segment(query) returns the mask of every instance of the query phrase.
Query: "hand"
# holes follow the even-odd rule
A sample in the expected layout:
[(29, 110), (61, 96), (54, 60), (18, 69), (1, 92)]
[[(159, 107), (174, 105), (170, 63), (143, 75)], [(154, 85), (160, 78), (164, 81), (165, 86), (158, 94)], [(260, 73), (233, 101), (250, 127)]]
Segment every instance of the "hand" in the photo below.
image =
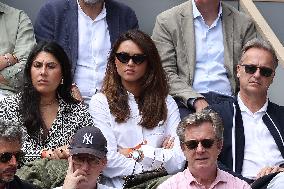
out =
[[(123, 155), (127, 158), (132, 158), (137, 161), (140, 162), (143, 160), (144, 156), (143, 151), (139, 150), (140, 149), (130, 148), (122, 148), (118, 150), (119, 153)], [(139, 153), (140, 158), (136, 159), (133, 158), (132, 154), (135, 150), (136, 151)]]
[(64, 182), (63, 187), (61, 188), (66, 189), (77, 189), (80, 182), (87, 181), (86, 172), (82, 170), (78, 169), (74, 172), (72, 157), (71, 155), (68, 159), (69, 164), (66, 176)]
[(9, 64), (7, 64), (7, 60), (8, 62), (9, 60), (10, 66), (12, 66), (17, 63), (18, 63), (18, 59), (16, 58), (17, 57), (9, 53), (7, 53), (5, 54), (0, 56), (1, 70), (9, 66)]
[(11, 66), (17, 63), (18, 63), (18, 62), (17, 58), (13, 55), (9, 53), (4, 54), (7, 56), (5, 57), (8, 57), (11, 64)]
[(71, 89), (71, 93), (73, 97), (77, 100), (81, 102), (83, 102), (83, 100), (82, 96), (78, 87), (75, 83), (73, 83)]
[(199, 98), (195, 100), (193, 105), (196, 111), (196, 112), (200, 112), (201, 110), (205, 108), (209, 105), (205, 99), (203, 98)]
[(51, 159), (67, 159), (69, 156), (69, 150), (67, 145), (63, 146), (62, 146), (58, 148), (54, 149), (47, 150), (46, 154), (46, 158)]
[(258, 174), (257, 175), (257, 179), (266, 175), (277, 172), (281, 172), (284, 171), (284, 168), (278, 167), (279, 166), (274, 166), (272, 167), (266, 167), (262, 168)]
[(173, 136), (171, 139), (171, 136), (169, 136), (165, 138), (163, 142), (162, 147), (165, 149), (172, 149), (174, 145), (174, 141), (175, 139)]
[(132, 150), (129, 148), (122, 148), (118, 150), (118, 152), (126, 157), (129, 157), (129, 154)]

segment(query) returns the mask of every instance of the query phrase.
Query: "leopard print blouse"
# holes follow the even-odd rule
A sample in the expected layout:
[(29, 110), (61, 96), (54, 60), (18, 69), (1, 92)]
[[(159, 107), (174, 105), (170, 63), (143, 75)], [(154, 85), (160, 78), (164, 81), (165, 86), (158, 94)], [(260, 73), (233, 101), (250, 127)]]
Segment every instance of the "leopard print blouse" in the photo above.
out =
[[(25, 134), (24, 141), (22, 149), (25, 153), (23, 164), (40, 158), (40, 154), (42, 149), (54, 149), (59, 147), (65, 145), (69, 144), (70, 139), (77, 130), (85, 126), (93, 126), (93, 122), (91, 117), (86, 106), (82, 104), (69, 104), (65, 102), (62, 98), (59, 98), (59, 108), (55, 119), (52, 124), (47, 137), (44, 141), (40, 141), (40, 139), (35, 139), (30, 137), (27, 133), (24, 127)], [(19, 108), (20, 94), (5, 97), (0, 103), (0, 119), (18, 124), (23, 125), (22, 117), (19, 113)], [(40, 132), (43, 132), (42, 128)]]

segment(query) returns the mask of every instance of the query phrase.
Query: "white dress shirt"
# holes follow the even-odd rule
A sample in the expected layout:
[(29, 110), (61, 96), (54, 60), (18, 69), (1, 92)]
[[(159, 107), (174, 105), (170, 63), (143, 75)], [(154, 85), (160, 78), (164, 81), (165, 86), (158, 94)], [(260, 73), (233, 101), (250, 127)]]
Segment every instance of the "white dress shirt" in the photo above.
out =
[[(180, 120), (178, 108), (175, 102), (171, 96), (167, 97), (166, 102), (168, 110), (167, 120), (163, 123), (159, 123), (154, 129), (147, 129), (140, 126), (139, 124), (141, 117), (139, 114), (138, 106), (133, 95), (128, 93), (129, 98), (130, 118), (124, 123), (117, 123), (114, 116), (111, 114), (107, 100), (104, 94), (100, 93), (96, 93), (92, 98), (89, 105), (90, 114), (92, 116), (96, 126), (101, 129), (108, 142), (108, 155), (107, 153), (108, 162), (107, 166), (103, 173), (106, 178), (106, 185), (121, 189), (124, 182), (121, 176), (131, 175), (135, 166), (135, 173), (141, 173), (143, 169), (146, 170), (153, 170), (163, 164), (169, 174), (172, 174), (182, 170), (185, 162), (185, 158), (179, 144), (179, 140), (176, 133), (176, 129)], [(143, 160), (135, 165), (135, 161), (131, 158), (127, 158), (118, 152), (118, 149), (123, 148), (132, 148), (146, 140), (147, 144), (142, 146), (141, 150), (143, 151), (144, 156)], [(175, 138), (173, 149), (166, 149), (162, 148), (162, 142), (167, 135)]]
[(243, 121), (244, 130), (245, 138), (244, 157), (242, 173), (243, 176), (252, 179), (256, 179), (256, 175), (258, 174), (260, 170), (266, 166), (278, 166), (284, 162), (284, 161), (274, 139), (271, 134), (267, 127), (263, 121), (262, 117), (266, 114), (268, 103), (268, 99), (262, 108), (253, 114), (244, 104), (239, 95), (238, 96), (238, 103), (240, 108)]
[(99, 15), (93, 20), (88, 16), (86, 15), (78, 4), (78, 54), (78, 59), (75, 71), (74, 79), (79, 89), (84, 100), (84, 102), (88, 104), (91, 98), (95, 93), (101, 89), (103, 80), (105, 73), (107, 61), (111, 47), (110, 37), (107, 23), (106, 18), (106, 9), (104, 4), (103, 9)]
[(232, 94), (232, 89), (229, 80), (227, 76), (227, 72), (224, 66), (224, 47), (223, 42), (222, 19), (222, 7), (220, 3), (218, 16), (211, 26), (208, 26), (203, 19), (201, 14), (197, 8), (194, 0), (192, 0), (193, 10), (194, 24), (195, 36), (196, 58), (196, 62), (194, 78), (193, 83), (193, 88), (196, 92), (201, 93), (215, 92), (221, 94), (231, 96)]

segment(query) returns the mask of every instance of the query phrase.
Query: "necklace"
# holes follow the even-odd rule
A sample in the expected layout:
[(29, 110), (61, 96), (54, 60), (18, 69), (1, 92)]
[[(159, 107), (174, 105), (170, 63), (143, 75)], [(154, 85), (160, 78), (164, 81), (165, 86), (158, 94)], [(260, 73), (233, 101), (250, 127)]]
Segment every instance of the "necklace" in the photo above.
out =
[(57, 103), (57, 99), (56, 98), (51, 101), (47, 103), (40, 103), (40, 106), (43, 107), (49, 106), (53, 105), (56, 101)]

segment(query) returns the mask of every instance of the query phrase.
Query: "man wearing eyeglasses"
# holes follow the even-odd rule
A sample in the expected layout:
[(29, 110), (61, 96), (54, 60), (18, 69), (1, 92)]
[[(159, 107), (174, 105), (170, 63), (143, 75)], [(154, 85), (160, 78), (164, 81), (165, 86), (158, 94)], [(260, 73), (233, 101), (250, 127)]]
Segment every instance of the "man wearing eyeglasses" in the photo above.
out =
[(106, 153), (107, 155), (107, 142), (104, 136), (100, 130), (96, 127), (84, 127), (78, 130), (74, 136), (71, 142), (69, 150), (71, 155), (68, 160), (69, 165), (63, 186), (55, 189), (90, 189), (111, 189), (111, 187), (104, 186), (98, 183), (99, 177), (101, 173), (106, 166), (107, 160)]
[(209, 110), (203, 110), (200, 112), (191, 114), (183, 119), (178, 126), (177, 130), (177, 134), (180, 140), (181, 147), (188, 162), (188, 167), (183, 171), (171, 177), (159, 186), (158, 189), (201, 189), (205, 188), (216, 189), (249, 189), (250, 187), (246, 182), (222, 170), (218, 169), (217, 164), (217, 159), (223, 145), (223, 127), (221, 119), (216, 112)]
[(284, 107), (275, 104), (269, 101), (267, 95), (268, 87), (272, 84), (278, 62), (275, 52), (269, 43), (258, 39), (254, 39), (245, 44), (242, 53), (241, 59), (237, 67), (237, 77), (239, 78), (240, 90), (234, 102), (226, 102), (217, 105), (213, 105), (211, 108), (219, 112), (224, 122), (224, 145), (223, 150), (219, 157), (220, 161), (226, 169), (237, 175), (245, 177), (248, 182), (252, 182), (258, 180), (253, 184), (264, 182), (264, 179), (269, 177), (274, 179), (268, 179), (268, 188), (284, 188), (284, 173), (276, 174), (284, 170), (282, 167), (284, 163)]
[(16, 173), (19, 162), (23, 156), (23, 152), (21, 150), (22, 145), (23, 141), (23, 132), (22, 128), (11, 123), (5, 122), (4, 123), (1, 119), (0, 122), (0, 189), (35, 189), (36, 187), (19, 179), (15, 174)]

